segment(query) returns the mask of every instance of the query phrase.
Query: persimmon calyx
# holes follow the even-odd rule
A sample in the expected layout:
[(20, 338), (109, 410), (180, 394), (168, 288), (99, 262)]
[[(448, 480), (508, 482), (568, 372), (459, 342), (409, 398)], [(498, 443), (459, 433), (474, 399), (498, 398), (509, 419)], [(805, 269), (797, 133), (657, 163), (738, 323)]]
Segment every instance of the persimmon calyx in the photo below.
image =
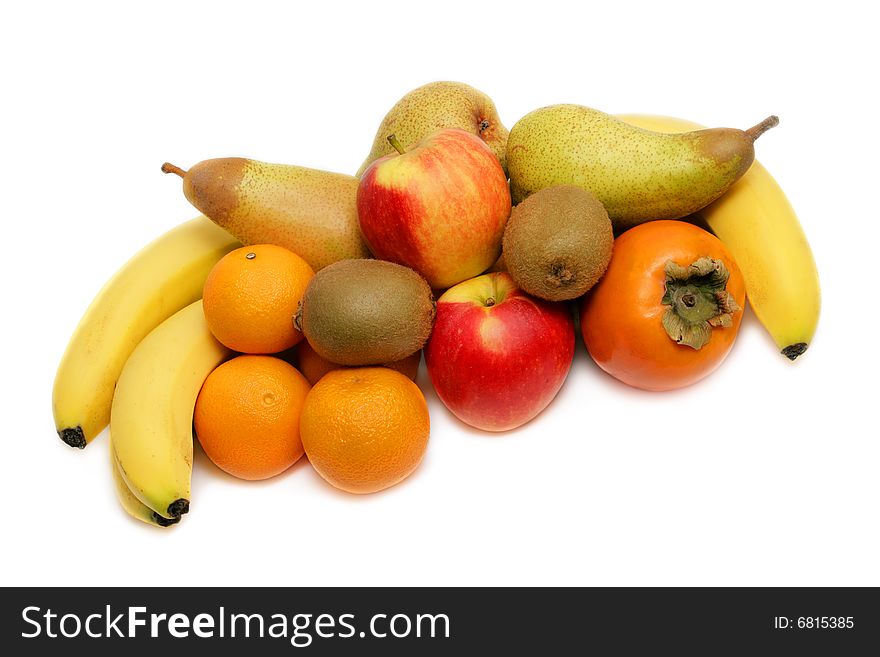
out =
[(669, 306), (662, 318), (662, 324), (669, 337), (677, 343), (698, 350), (708, 343), (711, 338), (713, 328), (729, 328), (732, 324), (733, 315), (741, 309), (733, 297), (726, 289), (729, 271), (721, 260), (705, 257), (701, 257), (690, 265), (683, 266), (671, 260), (665, 264), (665, 292), (661, 303)]

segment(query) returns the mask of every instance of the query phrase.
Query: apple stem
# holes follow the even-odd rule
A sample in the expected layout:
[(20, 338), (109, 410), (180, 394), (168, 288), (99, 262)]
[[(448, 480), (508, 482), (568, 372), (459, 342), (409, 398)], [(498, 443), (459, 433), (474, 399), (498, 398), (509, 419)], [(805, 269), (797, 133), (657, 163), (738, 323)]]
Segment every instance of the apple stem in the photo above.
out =
[(392, 134), (387, 137), (388, 142), (392, 145), (399, 154), (405, 154), (406, 150), (405, 149), (397, 138), (395, 134)]
[(494, 298), (492, 297), (488, 297), (485, 302), (486, 307), (490, 307), (494, 306), (496, 302)]
[(186, 171), (170, 163), (166, 162), (162, 165), (161, 169), (165, 174), (173, 173), (181, 177), (185, 177)]

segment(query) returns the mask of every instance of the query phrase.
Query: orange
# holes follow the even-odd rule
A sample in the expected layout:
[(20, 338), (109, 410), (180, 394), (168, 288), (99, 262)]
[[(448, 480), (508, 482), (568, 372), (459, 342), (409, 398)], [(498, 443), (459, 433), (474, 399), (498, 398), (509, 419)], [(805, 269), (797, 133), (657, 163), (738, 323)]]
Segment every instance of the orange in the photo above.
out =
[[(307, 341), (302, 341), (298, 347), (297, 362), (300, 370), (307, 379), (311, 385), (315, 385), (326, 373), (346, 366), (331, 362), (318, 354)], [(412, 380), (416, 378), (421, 358), (420, 350), (403, 359), (382, 365), (400, 372)]]
[(240, 248), (225, 255), (211, 270), (206, 280), (203, 293), (204, 312), (210, 330), (219, 341), (232, 350), (251, 354), (270, 354), (280, 352), (297, 344), (304, 336), (294, 326), (293, 319), (306, 287), (314, 272), (305, 260), (287, 249), (275, 245), (263, 244)]
[(399, 372), (383, 367), (337, 369), (329, 372), (313, 387), (305, 401), (301, 417), (300, 430), (304, 448), (311, 464), (324, 479), (338, 488), (353, 493), (371, 493), (393, 486), (411, 474), (421, 461), (426, 449), (429, 435), (429, 419), (426, 401), (416, 384)]
[(194, 413), (194, 426), (199, 441), (209, 458), (224, 471), (239, 478), (251, 480), (265, 479), (281, 473), (302, 457), (303, 451), (299, 427), (302, 408), (310, 387), (306, 379), (291, 365), (273, 356), (245, 355), (234, 358), (219, 366), (207, 377), (198, 396)]

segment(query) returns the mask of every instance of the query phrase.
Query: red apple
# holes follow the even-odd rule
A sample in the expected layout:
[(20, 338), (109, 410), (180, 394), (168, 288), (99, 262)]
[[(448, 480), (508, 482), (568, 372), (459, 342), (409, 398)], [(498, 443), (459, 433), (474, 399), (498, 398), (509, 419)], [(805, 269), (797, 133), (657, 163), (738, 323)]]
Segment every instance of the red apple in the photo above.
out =
[(390, 140), (400, 152), (377, 160), (363, 174), (358, 190), (357, 205), (361, 231), (375, 257), (405, 265), (421, 273), (434, 289), (443, 289), (484, 272), (499, 257), (504, 229), (511, 210), (510, 194), (506, 176), (497, 158), (479, 137), (460, 129), (444, 129), (434, 133), (406, 152), (395, 139)]
[(565, 305), (531, 297), (518, 288), (508, 273), (500, 272), (483, 275), (461, 283), (448, 290), (438, 299), (435, 326), (424, 352), (429, 375), (440, 398), (450, 411), (467, 424), (488, 431), (502, 431), (518, 427), (538, 415), (553, 399), (563, 384), (572, 363), (575, 342), (573, 318)]

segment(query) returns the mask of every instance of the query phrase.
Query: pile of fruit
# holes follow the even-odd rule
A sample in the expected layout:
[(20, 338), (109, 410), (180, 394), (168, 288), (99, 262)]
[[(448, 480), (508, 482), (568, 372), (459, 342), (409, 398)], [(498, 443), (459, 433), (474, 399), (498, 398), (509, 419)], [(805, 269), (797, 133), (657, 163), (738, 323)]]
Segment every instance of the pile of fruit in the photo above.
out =
[(578, 327), (591, 358), (608, 374), (632, 386), (657, 392), (694, 384), (715, 370), (730, 352), (747, 300), (784, 355), (793, 360), (808, 348), (819, 317), (819, 289), (815, 263), (796, 216), (773, 178), (754, 159), (754, 141), (779, 121), (773, 116), (747, 130), (709, 129), (678, 119), (644, 116), (615, 117), (578, 105), (547, 106), (525, 115), (508, 133), (488, 96), (462, 83), (438, 82), (411, 91), (392, 108), (379, 127), (372, 150), (357, 177), (232, 157), (201, 162), (187, 171), (166, 162), (162, 171), (182, 176), (184, 195), (203, 215), (163, 235), (132, 258), (102, 289), (79, 324), (59, 367), (52, 397), (56, 428), (64, 443), (82, 449), (109, 425), (111, 465), (121, 505), (134, 517), (157, 526), (173, 525), (189, 510), (194, 434), (214, 464), (240, 479), (264, 479), (281, 474), (304, 455), (326, 482), (351, 493), (373, 493), (398, 483), (414, 471), (428, 446), (429, 420), (425, 398), (415, 381), (423, 350), (427, 373), (442, 403), (461, 421), (485, 431), (509, 431), (531, 420), (551, 403), (571, 369)]

